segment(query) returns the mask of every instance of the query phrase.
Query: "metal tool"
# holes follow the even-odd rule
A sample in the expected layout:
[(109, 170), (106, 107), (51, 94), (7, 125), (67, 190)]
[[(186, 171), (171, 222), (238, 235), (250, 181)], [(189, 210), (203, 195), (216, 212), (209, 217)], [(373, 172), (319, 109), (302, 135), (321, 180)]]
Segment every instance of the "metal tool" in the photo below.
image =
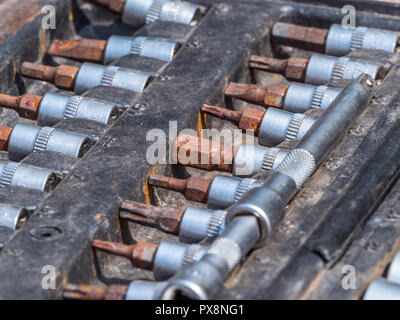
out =
[(270, 72), (283, 74), (288, 80), (303, 82), (313, 85), (325, 85), (334, 80), (350, 80), (355, 79), (364, 73), (377, 80), (382, 79), (384, 70), (379, 64), (371, 63), (345, 57), (339, 57), (317, 54), (313, 54), (310, 59), (297, 58), (293, 57), (286, 59), (281, 59), (253, 56), (250, 59), (250, 67), (252, 68)]
[(23, 221), (28, 215), (28, 211), (23, 207), (19, 206), (0, 203), (0, 226), (3, 227), (13, 230), (19, 229)]
[(198, 168), (203, 170), (229, 172), (236, 176), (245, 177), (250, 177), (262, 171), (267, 171), (276, 168), (289, 152), (289, 150), (274, 148), (267, 148), (256, 145), (248, 144), (242, 144), (237, 149), (230, 146), (217, 143), (211, 140), (203, 139), (193, 136), (181, 134), (177, 138), (174, 148), (177, 151), (176, 158), (177, 163), (187, 166)]
[(370, 284), (363, 297), (363, 300), (400, 300), (400, 284), (396, 283), (380, 278), (376, 279)]
[(24, 62), (21, 67), (21, 75), (28, 77), (49, 82), (62, 89), (74, 91), (78, 94), (81, 94), (92, 88), (99, 86), (109, 86), (122, 88), (141, 93), (152, 80), (152, 75), (146, 72), (113, 66), (105, 66), (89, 63), (83, 63), (80, 68), (66, 65), (62, 65), (54, 67)]
[(292, 113), (274, 108), (269, 108), (266, 112), (257, 110), (252, 108), (247, 108), (241, 111), (235, 111), (216, 106), (204, 105), (201, 110), (204, 113), (212, 115), (217, 117), (237, 124), (240, 129), (245, 130), (253, 130), (258, 139), (260, 145), (270, 147), (276, 146), (286, 140), (287, 141), (298, 140), (302, 138), (314, 124), (317, 118), (297, 113)]
[(172, 276), (184, 265), (189, 264), (203, 256), (207, 251), (205, 247), (195, 244), (190, 245), (166, 241), (162, 241), (159, 245), (156, 245), (140, 241), (133, 245), (128, 246), (118, 243), (96, 240), (92, 243), (94, 248), (116, 255), (124, 257), (130, 260), (134, 267), (146, 270), (153, 271), (154, 277), (157, 280), (166, 280)]
[(122, 14), (122, 19), (124, 23), (139, 27), (145, 24), (148, 24), (158, 20), (174, 22), (191, 25), (195, 25), (200, 19), (202, 15), (201, 11), (199, 7), (186, 1), (170, 0), (84, 0), (87, 2), (93, 2), (107, 7), (113, 11)]
[(338, 24), (333, 24), (329, 29), (323, 29), (278, 22), (273, 26), (272, 35), (275, 42), (308, 50), (313, 50), (335, 56), (343, 56), (352, 51), (360, 49), (377, 50), (391, 52), (395, 52), (399, 47), (400, 32), (365, 27), (361, 26), (356, 28), (346, 28)]
[(246, 84), (230, 83), (225, 92), (226, 96), (235, 98), (267, 108), (271, 107), (280, 108), (286, 111), (297, 113), (303, 113), (311, 109), (327, 109), (341, 91), (340, 89), (324, 86), (314, 86), (293, 82), (287, 87), (289, 88), (273, 86), (265, 86), (250, 84)]
[(140, 280), (135, 280), (128, 285), (130, 286), (116, 285), (112, 285), (106, 288), (102, 288), (86, 285), (75, 285), (69, 284), (65, 287), (63, 295), (65, 299), (80, 300), (159, 300), (162, 291), (167, 283), (165, 282), (144, 281)]
[(56, 187), (59, 182), (59, 180), (54, 172), (48, 169), (22, 164), (16, 162), (12, 162), (0, 161), (0, 187), (10, 186), (14, 186), (21, 187), (29, 189), (33, 189), (46, 192), (50, 192)]
[(71, 97), (51, 92), (41, 96), (27, 94), (20, 96), (13, 96), (0, 94), (0, 107), (14, 109), (21, 117), (38, 121), (38, 125), (43, 126), (52, 126), (63, 119), (72, 118), (78, 118), (91, 120), (102, 123), (111, 124), (116, 120), (120, 113), (118, 106), (114, 104), (95, 99), (88, 98), (80, 96), (73, 96)]
[(236, 203), (229, 209), (227, 219), (225, 231), (213, 241), (208, 251), (201, 259), (183, 268), (170, 280), (162, 293), (162, 298), (167, 298), (185, 297), (191, 299), (211, 299), (219, 293), (223, 286), (224, 280), (243, 258), (254, 248), (265, 245), (271, 232), (281, 222), (285, 212), (285, 207), (303, 185), (307, 181), (329, 153), (336, 145), (368, 104), (371, 94), (375, 87), (373, 79), (366, 75), (361, 75), (354, 83), (347, 87), (343, 91), (310, 131), (290, 153), (272, 174), (267, 179), (261, 187), (251, 189)]
[(157, 207), (136, 202), (126, 201), (121, 205), (120, 212), (120, 218), (134, 222), (152, 226), (158, 228), (159, 230), (179, 236), (179, 241), (185, 243), (198, 243), (204, 240), (211, 241), (224, 230), (225, 217), (227, 212), (221, 210), (215, 211), (203, 208), (189, 207), (185, 210), (172, 208), (165, 208)]
[(180, 47), (178, 42), (166, 39), (141, 36), (133, 37), (112, 35), (107, 41), (90, 39), (68, 40), (54, 40), (48, 51), (49, 55), (75, 59), (82, 61), (87, 61), (104, 64), (108, 64), (124, 56), (132, 54), (148, 57), (168, 62), (172, 60)]
[(92, 145), (90, 138), (86, 135), (70, 132), (49, 127), (41, 127), (24, 124), (17, 124), (14, 128), (6, 127), (0, 127), (0, 149), (8, 152), (10, 161), (20, 161), (32, 152), (45, 151), (57, 152), (75, 157), (83, 157)]
[(148, 181), (150, 185), (167, 189), (179, 192), (184, 195), (187, 200), (203, 203), (210, 209), (222, 210), (227, 208), (233, 204), (241, 198), (245, 192), (254, 187), (261, 185), (261, 183), (254, 179), (246, 178), (242, 179), (234, 177), (219, 175), (210, 180), (193, 177), (186, 179), (178, 179), (154, 174), (150, 176)]

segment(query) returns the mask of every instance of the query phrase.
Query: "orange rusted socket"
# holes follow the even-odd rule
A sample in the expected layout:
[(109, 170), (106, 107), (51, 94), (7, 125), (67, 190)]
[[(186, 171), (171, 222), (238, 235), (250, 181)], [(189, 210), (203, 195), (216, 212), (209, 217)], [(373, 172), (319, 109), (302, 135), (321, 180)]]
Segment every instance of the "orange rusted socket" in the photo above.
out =
[(0, 105), (1, 107), (15, 110), (21, 117), (26, 118), (32, 120), (37, 120), (40, 104), (43, 98), (42, 96), (33, 95), (27, 94), (20, 96), (13, 96), (2, 94), (0, 94)]
[(261, 123), (265, 115), (265, 111), (261, 111), (251, 108), (247, 108), (243, 110), (239, 111), (235, 111), (220, 107), (216, 106), (207, 105), (203, 105), (201, 112), (212, 115), (221, 119), (227, 120), (236, 124), (237, 124), (240, 129), (245, 130), (254, 130), (256, 135), (258, 135)]
[(105, 288), (101, 288), (93, 286), (85, 285), (77, 285), (67, 284), (64, 289), (64, 293), (63, 295), (65, 299), (78, 300), (124, 300), (128, 290), (128, 286), (117, 285), (113, 285), (109, 287)]
[(14, 129), (10, 127), (0, 126), (0, 150), (7, 151), (8, 149), (8, 145), (11, 134), (13, 130)]
[(66, 65), (62, 65), (55, 67), (32, 63), (28, 62), (24, 62), (21, 67), (21, 74), (27, 77), (40, 80), (49, 82), (54, 84), (61, 89), (72, 90), (74, 89), (75, 83), (76, 78), (79, 71), (79, 68)]
[(208, 200), (208, 196), (209, 190), (212, 180), (203, 179), (201, 178), (191, 177), (187, 179), (180, 179), (153, 174), (150, 176), (148, 181), (150, 185), (159, 187), (179, 192), (184, 195), (187, 200), (198, 202), (206, 204)]
[(258, 105), (265, 107), (273, 107), (280, 108), (282, 105), (287, 89), (288, 88), (277, 86), (262, 86), (260, 85), (248, 84), (230, 83), (225, 91), (225, 95), (231, 97), (239, 99), (253, 104)]
[(257, 69), (269, 72), (278, 73), (284, 75), (287, 79), (295, 81), (300, 81), (304, 82), (306, 70), (308, 65), (309, 59), (298, 58), (292, 57), (288, 59), (280, 59), (264, 57), (256, 56), (252, 56), (250, 59), (249, 64), (251, 68)]
[(284, 23), (279, 22), (274, 25), (272, 32), (273, 39), (275, 43), (280, 44), (291, 46), (307, 50), (316, 51), (316, 52), (325, 53), (326, 40), (329, 30), (325, 29), (316, 28), (310, 27), (305, 27), (292, 24)]
[(155, 227), (161, 230), (161, 231), (177, 235), (179, 232), (180, 223), (184, 214), (184, 210), (173, 208), (165, 208), (157, 207), (136, 202), (126, 201), (121, 204), (120, 210), (120, 218), (130, 221)]
[(177, 150), (177, 163), (209, 171), (219, 171), (232, 172), (233, 168), (233, 158), (236, 150), (232, 147), (214, 142), (210, 140), (203, 139), (193, 136), (183, 134), (178, 136), (177, 140), (175, 142), (174, 149)]
[(152, 270), (154, 257), (157, 250), (158, 246), (150, 243), (139, 241), (133, 245), (126, 245), (118, 243), (109, 242), (105, 241), (95, 240), (93, 243), (93, 247), (106, 252), (112, 254), (124, 257), (130, 260), (133, 266), (141, 269), (148, 270)]
[(82, 61), (89, 61), (97, 63), (104, 63), (104, 54), (107, 41), (100, 40), (86, 39), (81, 39), (79, 40), (54, 40), (49, 49), (48, 54), (53, 56), (57, 56), (74, 59)]
[(113, 11), (118, 13), (122, 13), (126, 2), (126, 0), (82, 0), (85, 2), (92, 3), (106, 7)]

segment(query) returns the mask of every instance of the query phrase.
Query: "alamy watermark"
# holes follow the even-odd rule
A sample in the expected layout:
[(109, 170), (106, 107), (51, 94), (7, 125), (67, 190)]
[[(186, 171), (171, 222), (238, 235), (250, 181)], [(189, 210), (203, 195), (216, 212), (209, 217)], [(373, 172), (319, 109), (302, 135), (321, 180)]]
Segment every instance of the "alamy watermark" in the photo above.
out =
[(54, 6), (50, 5), (47, 5), (42, 8), (42, 14), (45, 15), (42, 20), (42, 27), (44, 30), (48, 30), (50, 29), (55, 30), (56, 28), (56, 9)]
[(42, 275), (42, 281), (41, 283), (42, 289), (47, 290), (56, 290), (56, 269), (54, 266), (50, 265), (46, 265), (45, 267), (44, 265), (41, 271)]
[(356, 277), (356, 269), (354, 266), (350, 265), (346, 265), (341, 269), (342, 277), (341, 284), (343, 289), (346, 290), (354, 290), (357, 288)]
[(350, 5), (347, 5), (342, 8), (342, 14), (346, 15), (342, 18), (342, 20), (341, 24), (343, 28), (348, 29), (352, 29), (356, 28), (356, 10), (354, 6)]

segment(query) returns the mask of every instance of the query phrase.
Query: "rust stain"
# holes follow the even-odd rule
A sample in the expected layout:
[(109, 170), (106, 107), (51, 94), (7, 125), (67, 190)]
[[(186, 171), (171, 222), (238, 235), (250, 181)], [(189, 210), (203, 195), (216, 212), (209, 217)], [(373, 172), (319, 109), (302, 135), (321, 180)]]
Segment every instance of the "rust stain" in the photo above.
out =
[(45, 30), (43, 29), (41, 29), (39, 35), (40, 50), (40, 54), (43, 55), (46, 53), (47, 47), (47, 34)]
[(54, 40), (50, 47), (48, 51), (49, 55), (58, 56), (74, 59), (85, 61), (89, 61), (98, 63), (102, 63), (104, 58), (104, 53), (107, 42), (102, 40), (84, 39), (78, 40)]
[(148, 181), (149, 177), (153, 174), (159, 174), (159, 172), (158, 167), (154, 166), (156, 167), (152, 167), (149, 171), (143, 182), (143, 188), (142, 188), (145, 198), (145, 203), (148, 204), (152, 204), (152, 194), (153, 196), (152, 188), (149, 186)]
[(198, 116), (198, 120), (197, 129), (199, 136), (201, 139), (203, 136), (203, 130), (206, 129), (207, 129), (207, 118), (205, 113), (199, 112)]
[(325, 52), (325, 44), (328, 33), (329, 30), (316, 28), (312, 27), (305, 27), (297, 25), (284, 23), (278, 23), (274, 25), (273, 33), (273, 37), (282, 39), (284, 44), (291, 46), (298, 47), (306, 50), (310, 50), (320, 52)]

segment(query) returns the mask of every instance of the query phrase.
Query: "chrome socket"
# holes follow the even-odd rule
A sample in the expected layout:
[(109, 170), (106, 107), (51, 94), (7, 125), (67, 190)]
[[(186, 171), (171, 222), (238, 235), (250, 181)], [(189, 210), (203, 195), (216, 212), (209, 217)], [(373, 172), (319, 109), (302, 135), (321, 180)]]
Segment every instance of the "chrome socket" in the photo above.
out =
[(23, 218), (28, 216), (28, 211), (24, 208), (19, 206), (4, 204), (0, 204), (0, 226), (5, 227), (9, 229), (14, 230), (18, 229), (20, 223)]
[(105, 50), (104, 64), (108, 64), (124, 56), (134, 54), (152, 58), (168, 62), (172, 61), (180, 46), (178, 42), (166, 39), (146, 37), (140, 36), (136, 37), (118, 36), (111, 36), (108, 41)]
[(43, 98), (39, 108), (38, 123), (41, 126), (52, 126), (54, 125), (63, 119), (74, 118), (87, 119), (106, 124), (112, 124), (119, 115), (120, 111), (118, 107), (114, 104), (80, 96), (74, 96), (70, 97), (55, 93), (46, 93)]
[(208, 195), (208, 208), (218, 210), (223, 210), (229, 207), (239, 200), (247, 191), (253, 188), (260, 186), (262, 183), (254, 179), (247, 178), (243, 179), (233, 177), (218, 175), (213, 180), (210, 187)]
[(380, 75), (381, 67), (377, 64), (370, 63), (348, 58), (349, 57), (336, 57), (317, 54), (313, 54), (310, 59), (306, 70), (305, 83), (316, 85), (323, 85), (335, 80), (341, 80), (345, 79), (352, 80), (357, 78), (364, 73), (370, 75), (373, 79), (377, 79), (378, 75)]
[(187, 244), (171, 242), (167, 241), (162, 241), (157, 250), (154, 258), (153, 269), (154, 278), (157, 280), (165, 280), (173, 276), (182, 266), (193, 263), (195, 261), (196, 261), (206, 254), (207, 250), (205, 247), (199, 245), (193, 244), (189, 245)]
[(132, 282), (131, 282), (128, 288), (127, 292), (125, 296), (125, 300), (159, 300), (162, 292), (164, 291), (168, 283), (167, 282), (163, 282), (145, 281), (137, 280)]
[(99, 86), (108, 86), (122, 88), (136, 92), (142, 92), (151, 81), (152, 79), (152, 75), (146, 72), (114, 66), (104, 66), (85, 62), (82, 65), (77, 76), (75, 86), (75, 91), (77, 94), (81, 94), (92, 88)]
[(224, 231), (225, 225), (225, 218), (228, 212), (220, 210), (216, 211), (207, 209), (194, 207), (188, 207), (184, 213), (180, 226), (179, 238), (180, 242), (187, 243), (197, 243), (204, 240), (211, 241)]
[(148, 24), (158, 20), (180, 23), (190, 25), (195, 25), (200, 19), (202, 15), (201, 11), (199, 7), (186, 1), (168, 0), (127, 0), (123, 12), (122, 19), (124, 23), (139, 27), (145, 24)]
[(90, 138), (86, 135), (70, 132), (49, 127), (41, 127), (24, 124), (17, 124), (14, 128), (11, 134), (8, 147), (9, 159), (13, 161), (20, 161), (32, 152), (41, 152), (45, 151), (56, 152), (76, 157), (82, 157), (91, 148), (92, 144)]
[(387, 279), (391, 282), (392, 282), (396, 283), (400, 285), (400, 252), (398, 252), (395, 257), (390, 266), (388, 273)]
[(344, 56), (350, 52), (358, 49), (377, 50), (391, 52), (395, 52), (400, 33), (392, 31), (386, 30), (363, 27), (358, 27), (354, 29), (350, 28), (343, 28), (341, 25), (335, 24), (330, 27), (326, 42), (326, 54), (336, 56)]
[(269, 108), (266, 112), (264, 117), (261, 123), (258, 140), (260, 145), (268, 147), (276, 146), (286, 140), (287, 141), (299, 140), (304, 136), (317, 120), (317, 118), (297, 113), (292, 113), (274, 108)]
[(49, 192), (55, 188), (59, 182), (57, 178), (55, 173), (48, 169), (40, 168), (32, 166), (22, 164), (15, 162), (8, 162), (0, 161), (0, 187), (13, 186), (21, 187), (25, 188), (38, 190), (40, 191)]
[(324, 86), (314, 86), (293, 82), (288, 88), (284, 99), (283, 106), (283, 110), (296, 113), (303, 113), (311, 109), (327, 109), (334, 100), (340, 94), (341, 90), (336, 88)]
[(370, 284), (363, 297), (363, 300), (400, 300), (400, 285), (386, 280), (381, 278), (376, 279)]
[(190, 265), (188, 265), (183, 268), (169, 281), (160, 295), (160, 299), (167, 300), (175, 300), (183, 297), (194, 300), (209, 300), (216, 297), (222, 287), (225, 280), (229, 273), (229, 269), (226, 260), (221, 256), (214, 254), (206, 254), (199, 260)]
[(239, 177), (251, 177), (262, 171), (266, 171), (273, 170), (279, 166), (279, 165), (290, 151), (285, 149), (271, 148), (262, 147), (257, 145), (249, 144), (242, 144), (237, 150), (234, 156), (233, 171), (233, 175)]

